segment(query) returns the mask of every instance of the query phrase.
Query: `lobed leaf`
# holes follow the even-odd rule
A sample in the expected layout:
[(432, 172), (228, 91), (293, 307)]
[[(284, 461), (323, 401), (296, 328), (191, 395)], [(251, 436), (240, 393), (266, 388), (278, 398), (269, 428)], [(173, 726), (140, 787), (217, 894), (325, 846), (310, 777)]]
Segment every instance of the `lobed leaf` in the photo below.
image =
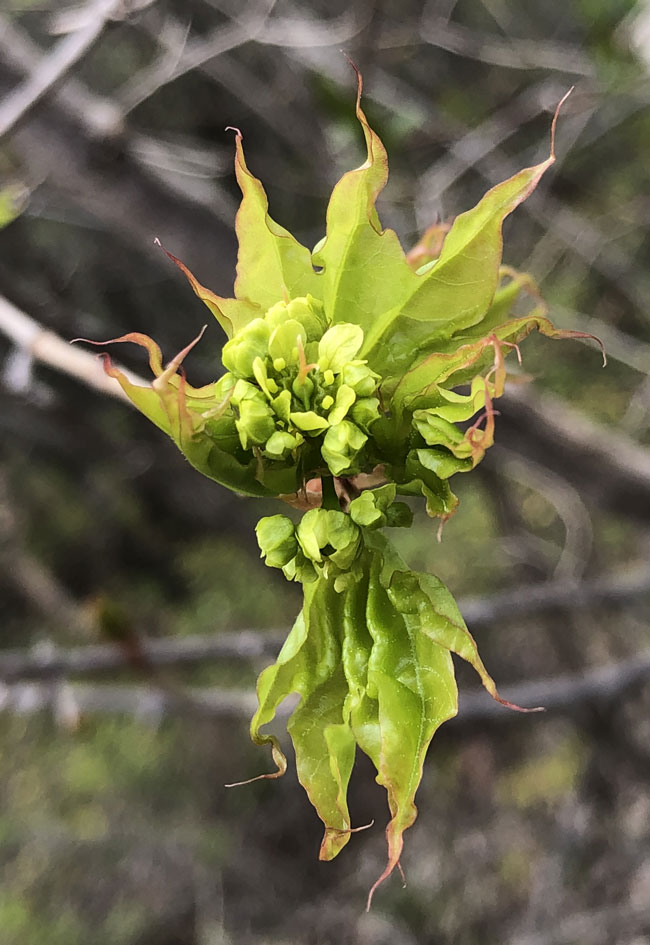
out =
[(228, 337), (231, 338), (249, 322), (264, 313), (259, 307), (246, 300), (224, 298), (219, 296), (201, 284), (183, 262), (163, 247), (157, 238), (156, 243), (160, 246), (171, 261), (183, 272), (195, 294), (203, 301), (222, 327)]
[(272, 720), (279, 705), (289, 693), (298, 693), (302, 699), (291, 717), (288, 727), (295, 748), (298, 777), (325, 826), (320, 855), (321, 859), (332, 859), (350, 839), (350, 824), (346, 795), (354, 757), (355, 741), (344, 716), (344, 705), (347, 687), (341, 659), (342, 610), (344, 598), (335, 592), (333, 582), (322, 577), (312, 583), (304, 585), (304, 606), (275, 663), (261, 673), (257, 688), (259, 707), (251, 723), (251, 737), (255, 743), (272, 745), (278, 769), (276, 776), (282, 773), (287, 764), (274, 736), (260, 733), (260, 728)]
[(367, 151), (366, 161), (359, 167), (345, 174), (334, 187), (327, 209), (326, 236), (322, 244), (313, 252), (314, 265), (321, 267), (319, 295), (332, 322), (357, 323), (367, 334), (379, 315), (396, 307), (418, 279), (409, 267), (397, 235), (391, 230), (382, 230), (375, 207), (376, 201), (388, 178), (387, 155), (381, 140), (371, 128), (361, 107), (362, 79), (357, 71), (358, 86), (356, 114), (363, 130)]
[(376, 554), (372, 560), (367, 609), (367, 625), (374, 644), (368, 662), (368, 695), (375, 697), (377, 708), (376, 731), (368, 738), (368, 706), (365, 713), (362, 749), (369, 754), (377, 770), (377, 782), (386, 788), (391, 818), (386, 830), (388, 857), (386, 867), (371, 889), (368, 898), (368, 908), (375, 890), (399, 863), (403, 845), (403, 832), (415, 822), (417, 814), (414, 798), (421, 779), (425, 755), (437, 727), (457, 713), (457, 690), (449, 651), (421, 632), (419, 627), (403, 615), (405, 601), (397, 594), (390, 595), (380, 581), (383, 559)]
[(160, 347), (148, 336), (138, 333), (131, 333), (107, 342), (88, 342), (94, 344), (131, 342), (146, 348), (155, 378), (150, 388), (135, 384), (119, 369), (113, 365), (109, 356), (103, 355), (104, 369), (108, 375), (116, 379), (127, 396), (141, 412), (173, 440), (189, 462), (201, 473), (240, 494), (257, 497), (269, 496), (291, 491), (297, 487), (297, 473), (296, 469), (283, 471), (283, 478), (274, 489), (270, 477), (261, 482), (256, 459), (241, 463), (230, 449), (221, 448), (218, 437), (205, 431), (213, 418), (219, 415), (219, 403), (215, 393), (218, 382), (201, 388), (192, 388), (178, 371), (184, 358), (201, 336), (184, 349), (163, 369)]
[(260, 306), (262, 314), (278, 302), (312, 294), (318, 297), (318, 276), (313, 267), (310, 251), (298, 242), (290, 232), (275, 222), (268, 213), (268, 200), (262, 184), (248, 169), (244, 155), (241, 131), (232, 128), (236, 133), (235, 171), (242, 194), (242, 200), (236, 218), (236, 228), (239, 244), (235, 292), (236, 298)]

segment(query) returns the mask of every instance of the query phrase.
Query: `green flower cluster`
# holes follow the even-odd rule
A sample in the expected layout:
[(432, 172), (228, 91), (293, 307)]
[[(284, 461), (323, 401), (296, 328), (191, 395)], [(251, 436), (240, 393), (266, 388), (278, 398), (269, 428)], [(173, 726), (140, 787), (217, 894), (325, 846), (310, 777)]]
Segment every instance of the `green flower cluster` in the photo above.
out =
[(395, 502), (396, 490), (395, 484), (389, 483), (379, 488), (365, 491), (350, 503), (349, 515), (340, 511), (320, 508), (306, 511), (297, 526), (287, 517), (280, 514), (262, 518), (256, 527), (257, 539), (267, 566), (282, 569), (286, 578), (304, 583), (311, 583), (322, 576), (328, 579), (334, 578), (334, 587), (337, 592), (342, 591), (361, 578), (362, 571), (358, 564), (363, 529), (376, 530), (385, 526), (408, 527), (412, 521), (412, 511), (405, 503)]
[(306, 464), (306, 468), (316, 468), (324, 463), (334, 476), (358, 473), (362, 467), (362, 451), (368, 440), (369, 427), (380, 417), (380, 403), (376, 393), (380, 377), (357, 357), (364, 340), (363, 331), (359, 325), (345, 323), (329, 326), (321, 302), (308, 296), (274, 304), (263, 317), (253, 319), (224, 346), (221, 359), (228, 372), (219, 382), (219, 394), (231, 412), (241, 447), (245, 450), (257, 449), (266, 460), (281, 461), (297, 457), (298, 450), (319, 450), (320, 456)]

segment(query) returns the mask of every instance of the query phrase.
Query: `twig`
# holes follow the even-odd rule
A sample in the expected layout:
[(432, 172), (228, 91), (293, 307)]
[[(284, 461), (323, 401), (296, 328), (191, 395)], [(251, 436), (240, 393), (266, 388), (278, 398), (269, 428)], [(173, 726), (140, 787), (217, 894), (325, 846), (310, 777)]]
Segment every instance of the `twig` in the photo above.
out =
[[(551, 610), (587, 608), (609, 603), (614, 604), (650, 594), (650, 566), (645, 564), (584, 582), (561, 581), (524, 585), (486, 597), (468, 598), (460, 601), (460, 608), (469, 626), (474, 630), (504, 619), (511, 619)], [(248, 662), (274, 657), (282, 643), (284, 634), (278, 630), (264, 632), (243, 630), (235, 633), (225, 632), (218, 634), (143, 640), (142, 645), (147, 662), (158, 668), (171, 667), (179, 669), (215, 661), (240, 660)], [(50, 647), (0, 652), (0, 680), (9, 683), (25, 680), (44, 680), (63, 676), (70, 678), (108, 674), (125, 668), (127, 661), (123, 650), (109, 643), (59, 650)]]
[[(243, 22), (218, 28), (205, 37), (183, 42), (184, 46), (174, 60), (169, 58), (175, 51), (169, 49), (151, 67), (136, 74), (116, 96), (122, 107), (123, 117), (167, 85), (213, 59), (252, 40), (262, 31), (276, 0), (265, 0), (264, 9), (260, 10)], [(179, 22), (165, 18), (163, 23), (174, 31), (176, 37), (187, 34)]]
[(9, 686), (0, 685), (0, 709), (22, 715), (29, 715), (49, 708), (59, 715), (62, 694), (75, 711), (68, 713), (72, 716), (111, 713), (126, 714), (157, 722), (162, 716), (171, 712), (192, 713), (199, 712), (219, 717), (240, 719), (248, 717), (255, 711), (255, 694), (247, 691), (205, 689), (189, 690), (186, 697), (182, 699), (167, 691), (146, 686), (78, 685), (61, 687), (36, 683), (22, 683)]
[[(522, 441), (528, 444), (529, 452), (548, 467), (550, 458), (567, 472), (566, 478), (588, 487), (592, 483), (607, 491), (605, 498), (610, 505), (646, 518), (650, 515), (650, 450), (637, 444), (626, 434), (593, 421), (558, 398), (535, 388), (510, 386), (500, 401), (502, 415), (500, 425), (506, 444), (514, 429), (519, 453)], [(34, 358), (78, 379), (87, 385), (125, 400), (119, 385), (105, 376), (94, 354), (71, 347), (0, 296), (0, 330), (18, 346), (31, 352)], [(147, 386), (149, 382), (135, 374), (125, 370), (126, 375), (136, 384)], [(599, 469), (598, 484), (592, 474), (595, 468)]]
[[(249, 717), (256, 708), (255, 694), (249, 691), (202, 688), (187, 689), (180, 698), (173, 692), (142, 686), (65, 684), (65, 697), (69, 705), (76, 707), (78, 714), (95, 713), (124, 713), (158, 721), (164, 714), (180, 711), (199, 712), (222, 718), (240, 719)], [(501, 695), (507, 700), (520, 705), (543, 705), (548, 712), (570, 711), (590, 701), (604, 702), (618, 698), (650, 676), (650, 650), (633, 658), (583, 674), (551, 677), (502, 688)], [(31, 682), (8, 685), (0, 684), (0, 708), (20, 714), (30, 714), (48, 708), (57, 709), (60, 698), (57, 686)], [(514, 721), (523, 717), (520, 713), (510, 712), (483, 692), (460, 692), (458, 717), (452, 721), (455, 726), (484, 721)], [(281, 707), (279, 716), (287, 716), (294, 704), (290, 701)]]
[(52, 51), (45, 56), (27, 78), (5, 98), (0, 106), (0, 138), (9, 133), (43, 97), (52, 92), (81, 59), (88, 54), (101, 35), (107, 22), (122, 4), (122, 0), (96, 0), (88, 5), (82, 26), (55, 44)]
[(579, 484), (583, 492), (591, 491), (604, 505), (643, 520), (650, 518), (650, 449), (637, 444), (628, 436), (615, 428), (595, 422), (557, 396), (532, 387), (510, 385), (500, 400), (499, 434), (501, 443), (534, 458), (543, 465), (562, 470), (566, 478)]
[[(106, 375), (97, 357), (80, 348), (72, 346), (28, 316), (5, 298), (0, 295), (0, 331), (8, 337), (18, 348), (26, 351), (35, 359), (79, 380), (85, 385), (129, 403), (128, 399), (117, 382)], [(123, 369), (133, 382), (146, 386), (147, 382), (139, 378), (127, 370)]]
[[(249, 631), (208, 636), (200, 635), (185, 637), (142, 641), (142, 650), (147, 662), (157, 668), (194, 666), (214, 661), (240, 660), (253, 661), (263, 658), (273, 658), (282, 642), (282, 634)], [(64, 676), (68, 678), (109, 674), (124, 669), (128, 664), (127, 656), (120, 647), (112, 644), (100, 644), (61, 650), (37, 647), (31, 650), (3, 651), (0, 655), (0, 680), (7, 682), (22, 680), (43, 680)]]
[[(613, 700), (643, 681), (650, 675), (650, 650), (643, 652), (632, 658), (577, 675), (563, 675), (525, 682), (503, 688), (501, 692), (503, 698), (517, 705), (528, 706), (541, 705), (549, 712), (563, 711), (577, 707), (592, 700), (600, 702)], [(493, 719), (503, 719), (503, 708), (482, 691), (460, 694), (460, 711), (459, 720), (463, 722)], [(517, 717), (520, 713), (509, 713), (508, 717)]]
[[(147, 154), (157, 145), (158, 153), (165, 150), (165, 143), (148, 137), (148, 152), (143, 146), (144, 136), (128, 132), (125, 125), (123, 109), (113, 100), (100, 96), (89, 90), (76, 78), (66, 77), (64, 82), (55, 91), (54, 100), (88, 135), (90, 139), (120, 138), (137, 167), (169, 188), (182, 195), (185, 199), (203, 206), (211, 206), (220, 219), (231, 221), (236, 211), (236, 205), (225, 190), (216, 184), (213, 173), (208, 192), (204, 186), (197, 194), (197, 188), (180, 173), (170, 173), (147, 158)], [(44, 57), (41, 50), (26, 34), (5, 18), (0, 17), (0, 51), (7, 62), (22, 73), (31, 73), (38, 69)]]
[(424, 15), (419, 34), (425, 42), (455, 54), (505, 68), (526, 70), (537, 69), (558, 71), (570, 75), (594, 76), (595, 70), (594, 64), (580, 52), (579, 48), (566, 44), (540, 39), (521, 39), (513, 37), (503, 38), (493, 34), (480, 33), (458, 23), (451, 22), (445, 17), (428, 17)]

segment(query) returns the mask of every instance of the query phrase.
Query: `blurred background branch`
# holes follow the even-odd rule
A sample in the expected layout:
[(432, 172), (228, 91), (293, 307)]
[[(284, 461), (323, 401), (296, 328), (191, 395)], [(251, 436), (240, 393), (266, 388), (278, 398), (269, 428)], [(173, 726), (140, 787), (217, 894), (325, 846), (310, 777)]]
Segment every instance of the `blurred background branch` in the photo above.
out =
[[(71, 3), (7, 0), (0, 14), (0, 476), (0, 728), (4, 761), (0, 810), (0, 933), (3, 945), (262, 945), (314, 941), (321, 945), (574, 941), (591, 945), (639, 945), (650, 936), (650, 804), (647, 793), (650, 614), (650, 277), (646, 143), (650, 129), (648, 2), (596, 0), (560, 6), (460, 0), (334, 0), (132, 0)], [(405, 861), (410, 887), (385, 891), (381, 912), (360, 920), (358, 902), (382, 865), (382, 827), (358, 835), (335, 867), (315, 862), (319, 829), (294, 780), (226, 793), (222, 782), (259, 773), (266, 760), (246, 742), (254, 673), (274, 655), (298, 598), (259, 561), (251, 529), (257, 510), (199, 476), (124, 400), (92, 351), (67, 344), (70, 338), (105, 339), (137, 329), (157, 338), (166, 358), (183, 347), (206, 321), (204, 309), (153, 240), (157, 236), (215, 292), (231, 294), (236, 254), (232, 225), (238, 203), (227, 124), (241, 127), (251, 170), (265, 180), (273, 215), (311, 247), (322, 237), (326, 198), (335, 179), (364, 158), (354, 114), (354, 80), (341, 48), (364, 70), (366, 111), (388, 147), (392, 174), (379, 211), (408, 249), (431, 223), (450, 221), (499, 180), (547, 155), (551, 113), (568, 87), (576, 85), (559, 122), (556, 163), (538, 191), (505, 225), (505, 260), (537, 279), (557, 325), (599, 335), (609, 352), (606, 372), (589, 346), (530, 337), (522, 348), (526, 375), (511, 379), (497, 419), (497, 447), (460, 491), (461, 506), (437, 545), (428, 520), (397, 539), (412, 566), (439, 574), (458, 596), (492, 673), (509, 699), (553, 711), (518, 717), (485, 699), (460, 667), (461, 715), (437, 737), (418, 799), (420, 813)], [(363, 757), (350, 796), (355, 823), (387, 820)], [(188, 361), (188, 375), (197, 385), (215, 379), (221, 335), (212, 324)], [(119, 642), (102, 635), (99, 599), (122, 610), (133, 636)], [(149, 373), (134, 345), (118, 351), (136, 384)]]

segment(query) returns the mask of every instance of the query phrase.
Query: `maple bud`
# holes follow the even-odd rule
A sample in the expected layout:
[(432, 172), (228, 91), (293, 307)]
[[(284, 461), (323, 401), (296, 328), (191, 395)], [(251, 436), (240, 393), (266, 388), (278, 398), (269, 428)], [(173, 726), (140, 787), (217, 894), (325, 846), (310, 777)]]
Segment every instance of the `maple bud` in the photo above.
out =
[(321, 454), (331, 472), (335, 476), (339, 476), (345, 473), (350, 474), (358, 471), (355, 465), (359, 453), (369, 438), (354, 424), (347, 420), (343, 421), (329, 428), (325, 435), (321, 449)]
[(296, 554), (298, 546), (293, 522), (287, 517), (280, 514), (261, 518), (256, 527), (256, 534), (261, 553), (265, 560), (266, 565), (270, 567), (283, 568)]
[(223, 346), (221, 358), (224, 366), (238, 378), (250, 378), (254, 376), (253, 363), (257, 357), (265, 358), (268, 352), (269, 328), (264, 319), (258, 318), (250, 322)]

